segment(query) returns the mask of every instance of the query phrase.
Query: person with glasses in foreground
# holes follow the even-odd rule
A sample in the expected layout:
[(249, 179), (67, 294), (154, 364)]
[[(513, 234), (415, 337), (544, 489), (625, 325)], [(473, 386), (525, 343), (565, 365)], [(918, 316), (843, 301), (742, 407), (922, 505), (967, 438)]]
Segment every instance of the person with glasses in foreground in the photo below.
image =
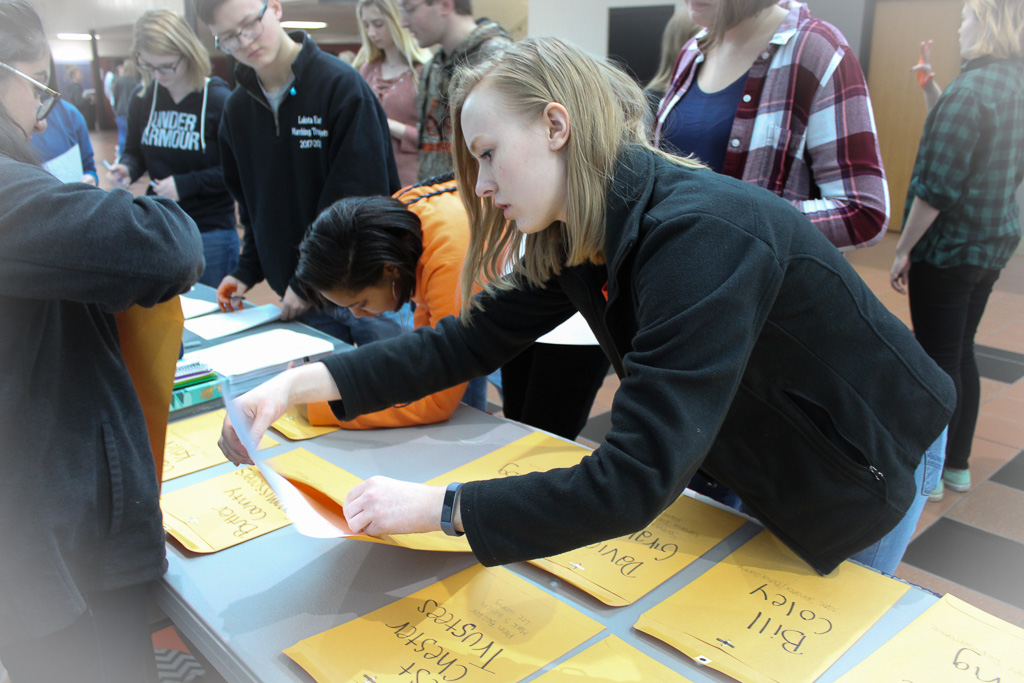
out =
[(108, 174), (108, 178), (127, 185), (148, 172), (151, 181), (146, 193), (175, 200), (197, 224), (203, 239), (206, 268), (201, 282), (214, 288), (237, 267), (240, 247), (233, 200), (224, 182), (218, 139), (220, 120), (230, 89), (222, 79), (209, 76), (211, 66), (208, 53), (181, 15), (169, 10), (153, 10), (141, 15), (134, 27), (133, 58), (143, 75), (143, 85), (130, 100), (124, 151)]
[[(351, 529), (374, 535), (433, 531), (464, 532), (478, 560), (488, 566), (545, 557), (641, 530), (673, 503), (700, 467), (731, 488), (758, 519), (811, 567), (825, 575), (851, 556), (883, 572), (895, 571), (927, 498), (927, 480), (939, 474), (945, 427), (956, 401), (952, 382), (918, 345), (910, 331), (878, 300), (833, 245), (792, 205), (762, 188), (717, 174), (693, 160), (652, 149), (647, 134), (648, 101), (627, 74), (556, 38), (529, 38), (454, 78), (452, 93), (454, 170), (469, 218), (470, 242), (461, 280), (463, 313), (399, 337), (286, 371), (236, 400), (237, 414), (253, 421), (249, 435), (255, 439), (294, 402), (330, 400), (333, 413), (346, 420), (489, 372), (578, 310), (584, 315), (621, 379), (604, 443), (576, 466), (512, 477), (435, 486), (374, 476), (351, 489), (343, 505)], [(248, 457), (228, 420), (220, 441), (230, 460), (243, 463)], [(503, 269), (508, 254), (518, 255), (523, 240), (526, 248), (510, 277), (491, 280), (476, 297), (471, 287)]]
[(109, 192), (80, 183), (63, 183), (39, 166), (28, 137), (46, 127), (45, 117), (58, 96), (46, 86), (50, 61), (46, 36), (38, 16), (26, 0), (0, 0), (0, 321), (0, 436), (0, 656), (0, 660), (16, 683), (152, 681), (156, 673), (148, 622), (146, 585), (167, 570), (157, 472), (141, 406), (121, 352), (115, 314), (134, 305), (153, 306), (188, 290), (202, 272), (201, 240), (193, 223), (177, 205), (165, 199), (138, 197), (119, 189)]
[(196, 13), (209, 27), (220, 50), (235, 57), (238, 85), (227, 100), (220, 128), (221, 157), (226, 183), (237, 202), (244, 230), (242, 251), (238, 267), (220, 282), (217, 296), (223, 310), (232, 310), (232, 296), (239, 296), (264, 279), (281, 298), (282, 319), (297, 319), (347, 342), (363, 343), (400, 333), (400, 319), (395, 314), (357, 321), (346, 309), (311, 310), (307, 296), (295, 276), (299, 245), (309, 224), (326, 208), (343, 197), (390, 195), (399, 189), (399, 178), (392, 151), (386, 115), (370, 87), (352, 67), (320, 49), (308, 35), (300, 31), (288, 34), (281, 25), (281, 0), (197, 0)]

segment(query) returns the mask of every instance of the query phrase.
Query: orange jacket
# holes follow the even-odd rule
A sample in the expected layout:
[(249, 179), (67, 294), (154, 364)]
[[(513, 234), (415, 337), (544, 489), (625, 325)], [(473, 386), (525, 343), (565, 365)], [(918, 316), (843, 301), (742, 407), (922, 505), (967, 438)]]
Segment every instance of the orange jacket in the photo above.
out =
[[(458, 314), (458, 299), (459, 279), (469, 240), (468, 220), (454, 180), (438, 184), (405, 188), (394, 195), (420, 217), (423, 236), (423, 251), (416, 268), (416, 283), (411, 299), (415, 302), (414, 327), (434, 326), (444, 317)], [(349, 429), (363, 429), (408, 426), (440, 422), (448, 419), (460, 403), (467, 386), (463, 383), (406, 404), (363, 415), (351, 421), (338, 420), (326, 402), (309, 403), (308, 410), (309, 423), (316, 425), (337, 425)]]

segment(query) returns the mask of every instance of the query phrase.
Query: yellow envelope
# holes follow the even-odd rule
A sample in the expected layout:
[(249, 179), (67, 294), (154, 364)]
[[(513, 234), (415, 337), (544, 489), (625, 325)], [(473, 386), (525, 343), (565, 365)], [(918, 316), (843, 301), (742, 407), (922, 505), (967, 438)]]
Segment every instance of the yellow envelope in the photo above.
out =
[(187, 549), (199, 553), (211, 553), (230, 547), (288, 525), (289, 520), (273, 492), (255, 466), (249, 466), (161, 496), (165, 530)]
[(601, 625), (506, 569), (476, 565), (382, 608), (289, 647), (284, 652), (320, 682), (449, 681), (499, 683), (519, 681), (604, 630)]
[[(227, 461), (217, 444), (220, 436), (226, 410), (222, 409), (170, 424), (167, 431), (162, 480), (166, 481), (214, 466)], [(261, 449), (276, 446), (279, 442), (265, 435), (260, 444)]]
[(533, 432), (505, 446), (425, 483), (442, 486), (454, 481), (460, 482), (477, 481), (518, 475), (574, 466), (587, 456), (591, 454), (591, 450), (580, 445), (538, 432)]
[(646, 528), (631, 535), (597, 543), (552, 557), (531, 561), (537, 566), (580, 588), (608, 605), (621, 606), (631, 604), (687, 566), (745, 523), (744, 518), (686, 496), (682, 496)]
[(273, 428), (290, 440), (304, 440), (316, 437), (339, 430), (339, 426), (328, 425), (324, 426), (315, 426), (310, 424), (307, 417), (303, 415), (297, 406), (292, 406), (285, 414), (272, 424)]
[(946, 681), (1024, 683), (1024, 630), (987, 613), (951, 595), (947, 594), (865, 660), (840, 679), (840, 683), (889, 683)]
[[(293, 484), (312, 502), (314, 507), (321, 506), (331, 514), (344, 518), (343, 503), (349, 492), (363, 480), (306, 450), (300, 448), (267, 460), (267, 464)], [(465, 537), (451, 537), (440, 531), (424, 533), (375, 537), (363, 534), (354, 534), (350, 532), (339, 536), (421, 550), (460, 552), (470, 552), (470, 546)]]
[(694, 659), (741, 681), (798, 683), (815, 681), (909, 589), (906, 584), (846, 561), (828, 576), (821, 577), (765, 530), (672, 596), (642, 615), (634, 627), (671, 645)]
[(691, 680), (634, 648), (616, 636), (610, 635), (604, 639), (534, 679), (538, 683), (580, 683), (584, 680), (588, 683), (673, 683), (686, 682)]
[[(539, 432), (535, 432), (461, 467), (426, 482), (430, 485), (445, 485), (453, 480), (462, 482), (518, 475), (533, 472), (573, 466), (590, 453), (589, 449)], [(336, 505), (335, 512), (341, 513), (341, 507), (350, 490), (363, 480), (301, 448), (287, 453), (270, 459), (266, 462), (310, 498), (325, 506)], [(440, 531), (376, 537), (352, 534), (352, 538), (420, 550), (456, 552), (469, 552), (471, 548), (466, 537), (451, 537)]]

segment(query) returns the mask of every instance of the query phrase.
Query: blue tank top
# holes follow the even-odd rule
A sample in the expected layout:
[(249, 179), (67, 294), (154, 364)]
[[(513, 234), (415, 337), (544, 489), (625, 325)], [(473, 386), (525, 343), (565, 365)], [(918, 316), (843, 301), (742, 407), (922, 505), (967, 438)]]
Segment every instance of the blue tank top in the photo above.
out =
[(724, 89), (714, 93), (705, 93), (699, 87), (695, 76), (690, 88), (670, 111), (663, 126), (661, 145), (663, 149), (684, 155), (693, 153), (716, 172), (722, 172), (731, 129), (747, 78), (749, 71)]

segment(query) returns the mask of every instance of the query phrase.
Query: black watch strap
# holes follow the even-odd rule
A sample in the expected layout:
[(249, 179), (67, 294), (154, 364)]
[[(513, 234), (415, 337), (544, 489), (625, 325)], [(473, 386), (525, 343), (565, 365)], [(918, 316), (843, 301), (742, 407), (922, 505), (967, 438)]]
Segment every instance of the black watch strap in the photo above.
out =
[(454, 517), (459, 498), (462, 483), (452, 483), (447, 486), (443, 503), (441, 517), (441, 527), (445, 534), (451, 536), (462, 536), (465, 532), (460, 532), (455, 529), (454, 522)]

